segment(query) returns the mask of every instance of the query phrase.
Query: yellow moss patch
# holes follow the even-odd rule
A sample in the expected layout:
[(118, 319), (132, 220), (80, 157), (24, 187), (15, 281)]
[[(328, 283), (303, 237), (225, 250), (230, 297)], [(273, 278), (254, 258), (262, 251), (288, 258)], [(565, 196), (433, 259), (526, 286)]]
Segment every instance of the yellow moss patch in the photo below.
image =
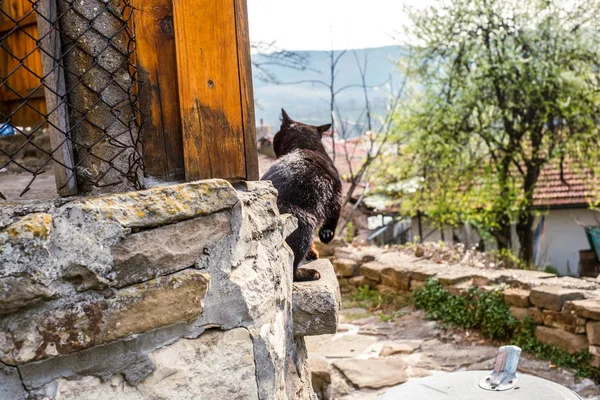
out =
[(142, 191), (116, 194), (90, 198), (71, 203), (70, 207), (77, 207), (98, 219), (108, 219), (115, 220), (124, 227), (137, 228), (161, 225), (212, 213), (232, 207), (238, 202), (237, 193), (230, 183), (224, 180), (214, 179), (170, 186), (158, 187)]
[(50, 214), (42, 213), (36, 213), (34, 214), (30, 214), (22, 218), (18, 221), (7, 227), (5, 230), (10, 238), (40, 238), (45, 239), (51, 234), (53, 219)]

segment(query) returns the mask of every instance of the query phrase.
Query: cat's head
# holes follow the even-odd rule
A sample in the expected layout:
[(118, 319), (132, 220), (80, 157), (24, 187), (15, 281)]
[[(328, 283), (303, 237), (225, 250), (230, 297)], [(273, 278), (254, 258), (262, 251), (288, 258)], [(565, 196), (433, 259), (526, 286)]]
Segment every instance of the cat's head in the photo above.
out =
[(281, 128), (274, 137), (273, 144), (275, 153), (278, 158), (295, 150), (300, 149), (305, 149), (318, 151), (326, 153), (321, 140), (323, 134), (331, 128), (331, 124), (316, 126), (305, 124), (292, 120), (282, 108), (281, 124)]

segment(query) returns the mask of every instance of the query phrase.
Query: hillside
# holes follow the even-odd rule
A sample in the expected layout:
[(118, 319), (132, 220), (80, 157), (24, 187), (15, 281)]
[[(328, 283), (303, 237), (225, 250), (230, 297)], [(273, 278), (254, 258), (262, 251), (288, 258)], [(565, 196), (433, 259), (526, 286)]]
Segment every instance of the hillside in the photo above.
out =
[[(319, 85), (305, 84), (288, 85), (264, 82), (259, 71), (254, 71), (254, 92), (256, 104), (256, 121), (263, 119), (265, 124), (279, 127), (279, 111), (283, 106), (292, 118), (308, 123), (323, 124), (329, 120), (329, 94), (327, 88)], [(402, 49), (394, 46), (355, 50), (360, 60), (368, 56), (367, 85), (379, 85), (387, 81), (391, 74), (394, 83), (399, 84), (403, 78), (395, 62), (402, 56)], [(293, 82), (303, 80), (318, 80), (329, 81), (330, 55), (328, 51), (306, 51), (309, 61), (308, 70), (300, 71), (275, 65), (268, 66), (269, 73), (274, 74), (280, 82)], [(362, 88), (354, 88), (343, 92), (338, 98), (338, 104), (345, 120), (351, 121), (362, 113), (364, 102)], [(360, 75), (353, 51), (348, 51), (339, 62), (336, 83), (338, 88), (348, 85), (360, 83)], [(383, 86), (378, 90), (371, 91), (370, 100), (376, 113), (383, 114), (388, 98), (387, 89)], [(253, 61), (260, 63), (266, 61), (265, 55), (253, 54)]]

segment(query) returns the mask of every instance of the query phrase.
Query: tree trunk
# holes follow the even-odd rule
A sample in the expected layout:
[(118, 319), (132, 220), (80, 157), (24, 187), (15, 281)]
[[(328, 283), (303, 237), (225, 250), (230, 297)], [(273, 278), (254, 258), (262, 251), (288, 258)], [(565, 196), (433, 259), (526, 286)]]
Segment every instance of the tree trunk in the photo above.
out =
[(520, 247), (520, 258), (524, 261), (529, 265), (533, 264), (533, 248), (534, 234), (532, 230), (534, 221), (534, 217), (531, 210), (527, 206), (527, 210), (523, 212), (520, 216), (519, 221), (517, 225), (517, 234), (519, 239)]
[(534, 221), (533, 208), (533, 191), (538, 179), (541, 167), (534, 165), (527, 168), (523, 187), (525, 206), (520, 209), (518, 220), (517, 227), (517, 234), (520, 246), (520, 258), (529, 265), (533, 264), (533, 250), (534, 234), (532, 230)]
[[(500, 204), (495, 207), (497, 211), (496, 222), (498, 226), (492, 233), (497, 243), (498, 250), (508, 249), (512, 248), (511, 217), (506, 212), (506, 208), (504, 204)], [(506, 157), (502, 159), (499, 177), (499, 183), (501, 188), (500, 192), (500, 196), (497, 200), (501, 203), (510, 197), (510, 189), (508, 184), (509, 178), (510, 158)]]

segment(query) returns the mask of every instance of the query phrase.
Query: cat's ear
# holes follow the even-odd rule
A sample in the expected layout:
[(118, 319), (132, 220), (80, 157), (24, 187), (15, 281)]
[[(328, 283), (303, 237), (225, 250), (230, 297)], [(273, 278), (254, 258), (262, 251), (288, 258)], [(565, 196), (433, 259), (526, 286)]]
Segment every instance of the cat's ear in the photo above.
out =
[(327, 124), (323, 125), (316, 127), (320, 135), (322, 135), (330, 129), (332, 125), (330, 124)]
[(282, 126), (290, 125), (293, 121), (292, 120), (283, 108), (282, 108), (281, 112), (281, 116)]

